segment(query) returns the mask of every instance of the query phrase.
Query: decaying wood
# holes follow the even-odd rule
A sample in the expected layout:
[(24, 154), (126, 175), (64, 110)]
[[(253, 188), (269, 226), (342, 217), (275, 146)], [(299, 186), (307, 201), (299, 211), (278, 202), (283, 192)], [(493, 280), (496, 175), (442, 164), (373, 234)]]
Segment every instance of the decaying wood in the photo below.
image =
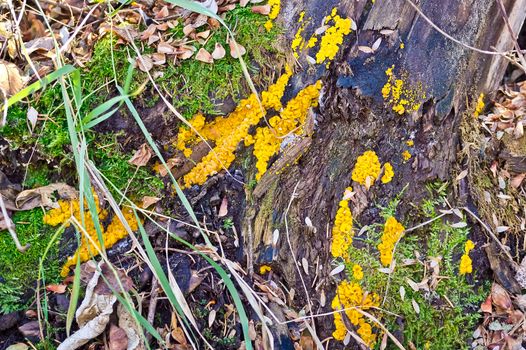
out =
[[(305, 258), (310, 262), (320, 259), (319, 270), (304, 276), (308, 286), (316, 274), (327, 277), (330, 270), (330, 229), (344, 189), (351, 184), (351, 171), (357, 157), (366, 150), (373, 149), (383, 161), (390, 161), (395, 169), (396, 177), (388, 186), (377, 186), (353, 203), (351, 207), (359, 207), (365, 201), (384, 205), (410, 183), (399, 211), (402, 216), (411, 209), (407, 203), (420, 201), (425, 191), (425, 183), (434, 179), (448, 179), (457, 155), (459, 140), (458, 129), (462, 115), (479, 94), (497, 88), (508, 62), (501, 56), (476, 53), (447, 39), (419, 16), (406, 0), (378, 1), (371, 7), (361, 0), (328, 1), (308, 0), (300, 3), (291, 0), (282, 2), (288, 39), (293, 37), (299, 25), (296, 20), (299, 12), (305, 10), (305, 18), (311, 18), (305, 30), (306, 37), (311, 34), (333, 7), (338, 7), (340, 14), (357, 21), (358, 31), (346, 38), (339, 57), (326, 72), (304, 73), (295, 79), (295, 91), (323, 76), (324, 94), (316, 116), (317, 128), (303, 149), (301, 159), (277, 173), (270, 171), (262, 178), (255, 193), (253, 204), (246, 212), (245, 227), (252, 226), (254, 259), (260, 263), (275, 263), (286, 285), (299, 291), (298, 305), (303, 302), (300, 282), (283, 234), (275, 247), (271, 243), (274, 229), (283, 230), (285, 210), (293, 190), (300, 183), (288, 217), (292, 248), (298, 260)], [(514, 46), (496, 2), (445, 0), (422, 0), (418, 6), (437, 25), (460, 41), (485, 50), (508, 51)], [(397, 70), (407, 72), (408, 84), (421, 84), (427, 97), (419, 111), (410, 115), (395, 115), (383, 102), (380, 90), (386, 81), (385, 70), (393, 64)], [(504, 0), (504, 4), (514, 31), (518, 32), (525, 18), (526, 0)], [(379, 220), (378, 209), (368, 206), (356, 219), (363, 225)], [(399, 156), (404, 150), (404, 140), (414, 139), (413, 158), (405, 165)], [(358, 51), (358, 45), (371, 46), (380, 37), (383, 43), (374, 55)], [(317, 231), (309, 230), (304, 220), (308, 215)], [(382, 29), (391, 29), (391, 35), (381, 35)], [(404, 50), (398, 47), (404, 42)], [(316, 290), (310, 297), (315, 299)]]

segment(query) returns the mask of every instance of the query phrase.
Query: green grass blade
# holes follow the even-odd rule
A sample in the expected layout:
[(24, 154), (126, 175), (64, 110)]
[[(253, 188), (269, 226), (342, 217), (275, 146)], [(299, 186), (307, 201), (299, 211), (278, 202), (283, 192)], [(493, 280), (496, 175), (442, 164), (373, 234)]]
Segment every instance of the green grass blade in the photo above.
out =
[(33, 93), (41, 89), (50, 83), (76, 70), (72, 65), (66, 65), (42, 78), (41, 80), (34, 83), (23, 89), (16, 94), (9, 98), (7, 102), (7, 108), (27, 97)]
[(82, 120), (82, 127), (85, 129), (89, 129), (93, 121), (100, 116), (103, 115), (104, 118), (91, 126), (93, 126), (108, 118), (115, 112), (118, 110), (118, 107), (107, 113), (115, 104), (121, 103), (124, 99), (128, 97), (127, 95), (120, 95), (112, 98), (101, 104), (88, 113)]
[[(66, 317), (66, 333), (69, 338), (70, 332), (78, 302), (80, 290), (80, 255), (77, 255), (77, 260), (75, 268), (75, 271), (71, 294), (70, 301)], [(76, 228), (77, 237), (78, 245), (80, 248), (80, 234)]]

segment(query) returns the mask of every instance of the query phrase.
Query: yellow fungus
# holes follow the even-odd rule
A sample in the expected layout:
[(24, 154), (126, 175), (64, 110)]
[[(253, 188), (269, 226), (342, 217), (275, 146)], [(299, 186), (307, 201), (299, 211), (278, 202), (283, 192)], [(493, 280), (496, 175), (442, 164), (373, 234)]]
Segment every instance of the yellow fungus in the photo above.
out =
[(465, 244), (464, 250), (464, 254), (462, 255), (459, 268), (459, 274), (463, 275), (472, 273), (472, 260), (469, 256), (470, 250), (474, 249), (475, 245), (471, 240), (467, 240)]
[(259, 271), (261, 275), (265, 274), (271, 271), (272, 270), (271, 266), (265, 265), (261, 265)]
[(333, 8), (331, 15), (326, 18), (325, 23), (328, 24), (332, 21), (332, 24), (323, 34), (321, 38), (320, 47), (318, 52), (316, 55), (316, 63), (321, 64), (334, 59), (339, 50), (339, 47), (343, 44), (343, 40), (346, 35), (350, 34), (352, 24), (351, 19), (340, 17), (337, 13), (337, 8)]
[(366, 151), (360, 156), (358, 158), (354, 168), (352, 172), (352, 180), (364, 185), (367, 183), (367, 177), (372, 185), (380, 173), (381, 167), (378, 157), (374, 151)]
[(254, 138), (254, 155), (257, 159), (256, 167), (258, 171), (256, 175), (256, 180), (260, 179), (267, 169), (269, 160), (279, 152), (283, 137), (291, 133), (298, 135), (303, 134), (303, 126), (310, 108), (317, 106), (319, 94), (321, 87), (321, 81), (320, 81), (303, 89), (291, 100), (279, 115), (270, 118), (269, 123), (272, 128), (264, 127), (257, 128)]
[[(285, 72), (277, 81), (261, 94), (261, 107), (255, 95), (251, 95), (246, 99), (242, 100), (233, 112), (226, 117), (218, 118), (208, 125), (201, 126), (200, 118), (195, 119), (199, 127), (198, 130), (205, 139), (215, 141), (216, 145), (211, 152), (206, 155), (183, 179), (185, 188), (195, 184), (203, 184), (209, 176), (218, 172), (224, 168), (228, 168), (235, 158), (235, 151), (238, 144), (247, 138), (250, 127), (258, 124), (268, 109), (280, 110), (282, 108), (281, 99), (289, 80), (292, 75), (292, 71), (287, 67)], [(192, 138), (185, 135), (186, 130), (182, 130), (177, 138), (182, 137), (182, 145), (178, 142), (178, 147), (186, 147), (186, 142)]]
[(361, 266), (357, 264), (354, 264), (352, 269), (353, 275), (353, 276), (356, 280), (360, 280), (363, 279), (364, 273), (363, 275), (363, 270)]
[[(365, 320), (364, 316), (352, 307), (364, 310), (379, 306), (379, 296), (375, 293), (364, 293), (360, 285), (355, 282), (342, 281), (337, 288), (336, 294), (331, 304), (333, 310), (350, 309), (345, 311), (345, 315), (352, 325), (358, 327), (358, 333), (369, 347), (373, 347), (376, 340), (376, 335), (372, 331), (372, 326)], [(337, 340), (341, 341), (345, 339), (347, 332), (348, 332), (340, 312), (336, 312), (334, 316), (335, 331), (333, 333), (333, 337)]]
[(402, 154), (402, 156), (405, 162), (406, 162), (412, 157), (411, 153), (407, 150), (405, 150)]
[(405, 229), (395, 218), (391, 216), (386, 221), (384, 228), (383, 234), (381, 238), (381, 242), (377, 247), (380, 253), (380, 260), (383, 266), (390, 266), (391, 262), (393, 258), (393, 250), (396, 243), (402, 235)]
[(385, 184), (390, 182), (394, 176), (394, 172), (393, 168), (391, 164), (387, 162), (387, 163), (384, 164), (384, 173), (381, 179), (382, 183), (384, 183)]
[[(339, 208), (337, 211), (332, 232), (332, 237), (331, 252), (334, 258), (340, 257), (348, 261), (348, 250), (352, 244), (353, 230), (352, 231), (353, 219), (349, 205), (349, 201), (344, 194), (344, 198), (339, 203)], [(350, 187), (346, 189), (346, 193), (352, 192), (352, 188)]]
[[(91, 239), (82, 234), (81, 243), (74, 255), (68, 258), (61, 271), (61, 276), (66, 277), (69, 273), (70, 267), (75, 265), (79, 256), (82, 263), (99, 254), (97, 248), (101, 248), (96, 229), (90, 211), (86, 210), (84, 214), (85, 225), (84, 229)], [(81, 223), (80, 205), (78, 200), (69, 202), (60, 200), (59, 207), (48, 211), (43, 218), (43, 223), (54, 226), (67, 222), (73, 216)], [(127, 236), (128, 232), (117, 216), (114, 216), (112, 220), (106, 228), (102, 228), (102, 234), (105, 248), (109, 248), (121, 239)], [(129, 209), (122, 209), (123, 214), (125, 219), (132, 231), (138, 230), (138, 224), (134, 213)], [(95, 199), (99, 220), (102, 221), (107, 217), (107, 211), (99, 209), (98, 200), (95, 195)], [(92, 241), (98, 245), (96, 248), (93, 244)]]
[(407, 146), (411, 147), (414, 146), (414, 141), (412, 140), (407, 140), (406, 142)]
[[(407, 111), (417, 111), (421, 105), (421, 100), (425, 99), (425, 93), (422, 92), (422, 88), (420, 85), (415, 88), (408, 88), (406, 82), (403, 80), (407, 80), (407, 74), (402, 74), (401, 78), (397, 77), (394, 73), (395, 66), (393, 65), (385, 70), (387, 80), (381, 91), (384, 100), (391, 105), (393, 111), (398, 114), (403, 114)], [(403, 48), (403, 42), (400, 47)]]
[(481, 93), (478, 98), (476, 107), (474, 113), (474, 118), (477, 118), (484, 109), (485, 105), (484, 100), (485, 95), (482, 93)]

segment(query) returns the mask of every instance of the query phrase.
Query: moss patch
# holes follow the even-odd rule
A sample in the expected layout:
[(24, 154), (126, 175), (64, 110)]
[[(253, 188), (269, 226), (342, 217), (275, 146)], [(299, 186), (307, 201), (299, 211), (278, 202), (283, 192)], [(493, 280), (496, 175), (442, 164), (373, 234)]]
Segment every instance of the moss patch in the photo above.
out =
[[(489, 290), (489, 285), (479, 285), (472, 275), (464, 276), (458, 275), (458, 267), (465, 243), (469, 235), (469, 228), (453, 228), (445, 222), (439, 219), (419, 230), (407, 233), (398, 244), (395, 254), (397, 265), (391, 275), (377, 271), (382, 268), (376, 247), (379, 243), (383, 228), (383, 223), (388, 216), (395, 215), (398, 199), (394, 199), (390, 206), (382, 210), (383, 221), (369, 227), (364, 235), (354, 238), (355, 246), (350, 248), (351, 263), (347, 267), (348, 273), (352, 276), (352, 266), (355, 262), (363, 267), (365, 276), (362, 282), (366, 290), (378, 293), (382, 298), (386, 295), (382, 308), (401, 316), (400, 318), (383, 314), (383, 321), (389, 330), (399, 330), (403, 332), (404, 345), (421, 349), (462, 349), (470, 347), (468, 341), (480, 316), (477, 311)], [(436, 218), (439, 214), (437, 208), (443, 208), (445, 197), (445, 185), (429, 186), (430, 196), (420, 207), (423, 220)], [(431, 278), (430, 259), (440, 257), (440, 277), (437, 287), (428, 291), (414, 291), (409, 284), (408, 279), (419, 284), (424, 278)], [(415, 312), (413, 299), (418, 305), (420, 313)]]
[[(16, 212), (13, 216), (13, 220), (16, 226), (16, 231), (20, 240), (24, 244), (28, 243), (32, 245), (26, 252), (20, 253), (11, 239), (8, 233), (4, 231), (0, 232), (0, 277), (4, 280), (0, 285), (0, 314), (22, 309), (26, 306), (26, 302), (22, 300), (22, 295), (29, 289), (33, 288), (38, 275), (38, 268), (40, 259), (43, 253), (50, 242), (55, 230), (43, 224), (42, 219), (44, 214), (40, 208), (36, 208), (32, 210), (23, 212)], [(47, 258), (44, 264), (44, 275), (46, 279), (46, 283), (53, 283), (58, 281), (60, 269), (59, 262), (57, 258), (58, 248), (57, 244), (52, 244)]]

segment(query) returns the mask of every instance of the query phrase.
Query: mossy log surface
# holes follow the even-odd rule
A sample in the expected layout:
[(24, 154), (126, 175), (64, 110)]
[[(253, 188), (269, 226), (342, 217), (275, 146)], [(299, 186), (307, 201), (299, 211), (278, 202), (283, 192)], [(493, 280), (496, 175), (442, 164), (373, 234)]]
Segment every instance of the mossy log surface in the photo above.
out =
[[(293, 38), (299, 25), (297, 19), (301, 11), (306, 11), (305, 18), (311, 17), (304, 33), (309, 36), (320, 24), (323, 17), (335, 6), (342, 17), (350, 17), (357, 23), (358, 31), (346, 37), (339, 54), (329, 69), (303, 73), (293, 80), (296, 90), (322, 77), (324, 88), (320, 106), (315, 112), (316, 127), (312, 136), (289, 148), (282, 157), (288, 157), (276, 172), (276, 165), (266, 173), (254, 190), (252, 204), (247, 210), (244, 223), (245, 242), (254, 262), (274, 265), (286, 286), (295, 289), (298, 305), (306, 305), (305, 293), (294, 263), (305, 258), (309, 266), (309, 274), (303, 274), (314, 312), (322, 310), (319, 301), (322, 290), (329, 296), (334, 295), (334, 286), (329, 284), (330, 260), (330, 232), (339, 201), (346, 187), (351, 185), (351, 170), (358, 156), (366, 150), (375, 150), (382, 162), (390, 161), (396, 174), (392, 183), (367, 192), (355, 187), (357, 194), (351, 209), (356, 221), (363, 225), (371, 223), (379, 211), (371, 203), (385, 205), (408, 185), (399, 213), (404, 216), (411, 211), (410, 203), (418, 203), (425, 191), (425, 183), (434, 179), (449, 180), (459, 149), (459, 126), (462, 118), (473, 106), (479, 94), (494, 90), (500, 82), (508, 63), (502, 56), (482, 54), (466, 48), (444, 37), (416, 12), (407, 0), (378, 1), (373, 5), (368, 1), (283, 0), (282, 5), (287, 38)], [(460, 41), (484, 50), (508, 51), (514, 46), (496, 1), (422, 0), (418, 6), (435, 24)], [(384, 71), (394, 64), (397, 70), (407, 72), (407, 83), (422, 85), (426, 97), (419, 111), (400, 115), (395, 113), (383, 101), (381, 90), (387, 79)], [(526, 0), (503, 0), (513, 31), (518, 32), (525, 18)], [(414, 139), (413, 157), (405, 164), (401, 156), (408, 138)], [(359, 51), (358, 46), (371, 46), (380, 37), (383, 41), (374, 55)], [(319, 329), (321, 336), (330, 336), (331, 328), (328, 323)], [(276, 229), (280, 231), (278, 243), (273, 246), (273, 233)], [(305, 225), (305, 217), (310, 218), (316, 230)], [(381, 35), (381, 30), (394, 31), (388, 36)]]

